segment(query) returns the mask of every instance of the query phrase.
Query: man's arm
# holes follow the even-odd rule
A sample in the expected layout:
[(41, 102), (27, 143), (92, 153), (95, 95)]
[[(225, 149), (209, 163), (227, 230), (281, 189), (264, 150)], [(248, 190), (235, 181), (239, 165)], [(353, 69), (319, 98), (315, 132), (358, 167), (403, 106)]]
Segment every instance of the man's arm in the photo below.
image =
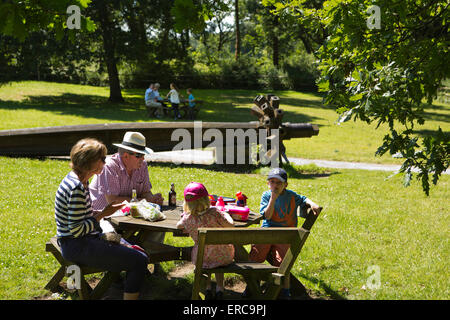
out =
[[(162, 205), (164, 199), (160, 193), (153, 195), (151, 191), (145, 193), (138, 196), (138, 200), (140, 200), (144, 199), (149, 202), (155, 203), (159, 205)], [(119, 202), (127, 201), (129, 202), (131, 201), (131, 197), (121, 196), (109, 195), (105, 195), (107, 202), (110, 203), (114, 201)]]
[(141, 195), (141, 197), (146, 199), (149, 202), (155, 203), (161, 206), (163, 203), (164, 198), (162, 197), (161, 193), (154, 194), (150, 191)]
[(270, 220), (272, 216), (273, 216), (276, 199), (278, 198), (279, 194), (274, 193), (276, 192), (271, 192), (271, 196), (267, 207), (266, 208), (264, 212), (264, 217), (266, 220)]
[(314, 215), (316, 215), (321, 212), (319, 210), (319, 205), (318, 205), (308, 198), (307, 197), (305, 202), (310, 206), (313, 211)]

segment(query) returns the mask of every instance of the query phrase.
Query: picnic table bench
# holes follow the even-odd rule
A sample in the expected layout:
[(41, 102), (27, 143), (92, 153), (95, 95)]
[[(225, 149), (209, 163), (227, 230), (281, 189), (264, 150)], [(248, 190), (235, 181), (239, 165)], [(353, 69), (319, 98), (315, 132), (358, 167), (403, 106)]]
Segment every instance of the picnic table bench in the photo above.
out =
[[(195, 107), (189, 107), (189, 100), (180, 100), (179, 109), (178, 107), (179, 115), (180, 119), (186, 118), (194, 121), (198, 114), (200, 109), (203, 105), (203, 100), (195, 100)], [(174, 108), (167, 106), (163, 105), (159, 107), (155, 106), (146, 106), (147, 112), (148, 117), (154, 117), (159, 119), (165, 116), (170, 116), (168, 117), (174, 118), (175, 116), (174, 112)], [(163, 101), (165, 104), (168, 103), (168, 99), (164, 99)]]
[[(118, 272), (113, 272), (101, 269), (78, 265), (63, 258), (61, 253), (61, 249), (57, 241), (57, 237), (52, 237), (46, 244), (46, 251), (52, 253), (53, 255), (60, 264), (59, 269), (45, 287), (45, 289), (55, 292), (61, 291), (64, 289), (60, 286), (60, 282), (66, 275), (66, 271), (69, 266), (75, 266), (79, 268), (80, 272), (79, 281), (80, 279), (79, 287), (77, 289), (80, 299), (85, 300), (101, 298), (106, 291), (110, 286), (120, 275)], [(104, 275), (99, 283), (92, 289), (85, 279), (85, 275), (103, 272), (104, 272)]]
[[(194, 274), (195, 274), (191, 299), (196, 300), (202, 298), (199, 294), (204, 287), (205, 281), (210, 273), (232, 273), (241, 274), (245, 280), (252, 299), (276, 299), (283, 285), (284, 278), (290, 274), (290, 282), (293, 293), (297, 294), (305, 292), (305, 288), (297, 278), (291, 274), (291, 269), (295, 262), (318, 216), (313, 214), (311, 208), (304, 208), (299, 215), (306, 218), (301, 228), (199, 228), (198, 233), (198, 249), (195, 269)], [(269, 244), (267, 243), (280, 244), (289, 244), (290, 247), (279, 267), (264, 263), (249, 262), (248, 254), (242, 245), (253, 244)], [(208, 269), (202, 267), (204, 251), (206, 245), (217, 245), (219, 244), (233, 244), (235, 247), (235, 262), (226, 266)], [(261, 280), (266, 280), (266, 285), (264, 290), (260, 285)]]
[[(60, 285), (61, 280), (66, 276), (67, 268), (74, 265), (80, 269), (80, 287), (77, 289), (80, 299), (97, 299), (101, 298), (111, 285), (120, 275), (120, 273), (83, 266), (77, 264), (66, 260), (62, 257), (61, 250), (56, 237), (52, 237), (46, 244), (45, 249), (53, 255), (59, 263), (60, 266), (55, 274), (45, 287), (47, 289), (53, 292), (64, 290)], [(182, 208), (179, 204), (175, 207), (162, 206), (162, 211), (166, 216), (166, 220), (151, 222), (143, 219), (139, 219), (128, 216), (111, 216), (106, 218), (121, 235), (125, 239), (132, 243), (141, 245), (147, 237), (148, 232), (156, 231), (163, 232), (169, 232), (176, 236), (189, 236), (175, 227), (181, 216)], [(184, 247), (177, 247), (162, 243), (145, 241), (150, 264), (167, 261), (181, 260), (190, 261), (191, 257), (192, 246)], [(246, 227), (252, 224), (259, 223), (262, 217), (259, 213), (250, 212), (248, 221), (235, 221), (235, 224), (240, 227)], [(90, 274), (103, 272), (103, 276), (100, 282), (93, 289), (86, 281), (85, 276)]]

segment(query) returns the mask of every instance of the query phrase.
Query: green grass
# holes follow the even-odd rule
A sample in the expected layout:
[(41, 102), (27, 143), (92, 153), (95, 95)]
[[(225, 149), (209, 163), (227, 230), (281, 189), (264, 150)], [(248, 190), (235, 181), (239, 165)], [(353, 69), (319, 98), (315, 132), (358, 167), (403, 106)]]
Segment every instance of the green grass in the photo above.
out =
[[(0, 87), (0, 130), (36, 127), (116, 122), (135, 122), (160, 121), (147, 118), (143, 100), (145, 89), (122, 90), (123, 95), (127, 102), (123, 104), (110, 104), (106, 102), (109, 94), (109, 88), (53, 83), (27, 81), (8, 84)], [(319, 125), (320, 130), (319, 135), (311, 138), (294, 139), (285, 141), (288, 156), (315, 159), (401, 164), (401, 160), (393, 158), (389, 155), (375, 157), (376, 150), (382, 143), (383, 137), (388, 131), (385, 125), (375, 130), (375, 125), (369, 126), (365, 123), (352, 121), (336, 126), (337, 115), (335, 111), (322, 105), (322, 98), (317, 94), (288, 91), (275, 92), (281, 99), (281, 108), (285, 111), (284, 122), (308, 122)], [(194, 90), (196, 98), (206, 101), (198, 120), (207, 121), (236, 121), (241, 122), (258, 120), (249, 113), (254, 96), (265, 92), (246, 90)], [(425, 106), (425, 125), (414, 128), (419, 134), (424, 135), (440, 126), (444, 132), (450, 131), (450, 105), (437, 102), (432, 106)], [(161, 90), (161, 95), (167, 94), (167, 90)]]
[[(440, 183), (427, 198), (415, 180), (409, 188), (402, 188), (399, 176), (386, 181), (386, 173), (355, 170), (328, 171), (308, 166), (290, 168), (289, 188), (308, 196), (325, 208), (303, 249), (293, 271), (308, 288), (336, 299), (450, 299), (449, 288), (449, 214), (447, 202), (450, 179), (445, 175)], [(43, 288), (57, 269), (58, 264), (51, 254), (45, 252), (45, 242), (56, 233), (53, 210), (54, 195), (59, 183), (69, 170), (68, 161), (52, 160), (20, 159), (0, 157), (2, 187), (0, 191), (0, 206), (3, 210), (0, 224), (0, 299), (29, 299), (49, 293)], [(148, 169), (155, 192), (167, 193), (171, 182), (175, 182), (179, 195), (183, 185), (194, 180), (203, 181), (210, 192), (232, 195), (240, 189), (249, 196), (248, 203), (253, 210), (258, 210), (260, 195), (267, 188), (265, 174), (252, 172), (233, 173), (197, 167), (166, 165), (157, 165)], [(380, 266), (381, 286), (378, 290), (362, 289), (370, 275), (365, 272), (370, 265)], [(169, 236), (167, 242), (178, 245), (192, 245), (191, 238), (176, 238)], [(168, 271), (176, 265), (172, 261), (164, 266)], [(185, 280), (191, 282), (193, 276), (187, 276)]]
[[(449, 228), (450, 222), (448, 204), (450, 177), (445, 174), (427, 198), (416, 180), (407, 188), (402, 188), (401, 175), (386, 180), (390, 173), (373, 171), (324, 169), (312, 165), (289, 168), (289, 188), (306, 195), (324, 207), (323, 213), (315, 225), (292, 272), (309, 288), (336, 299), (449, 299)], [(0, 206), (2, 210), (0, 222), (0, 299), (29, 299), (49, 293), (43, 288), (57, 269), (59, 263), (45, 251), (45, 242), (56, 233), (53, 210), (55, 193), (60, 182), (70, 169), (68, 161), (0, 157)], [(0, 87), (0, 129), (6, 129), (91, 123), (147, 121), (142, 101), (144, 90), (124, 90), (126, 104), (107, 105), (108, 89), (74, 85), (32, 82), (21, 82)], [(319, 136), (308, 139), (298, 139), (287, 142), (288, 155), (313, 158), (391, 163), (390, 157), (378, 159), (372, 156), (381, 140), (383, 130), (376, 131), (364, 124), (351, 122), (335, 127), (336, 114), (332, 110), (322, 107), (318, 95), (279, 91), (286, 121), (318, 123), (321, 129)], [(233, 173), (220, 171), (217, 167), (187, 166), (170, 165), (152, 165), (149, 172), (154, 192), (168, 193), (171, 181), (176, 184), (178, 195), (187, 183), (194, 180), (204, 182), (210, 192), (232, 196), (239, 189), (249, 196), (248, 203), (253, 210), (258, 210), (260, 195), (266, 188), (265, 169)], [(208, 102), (200, 114), (202, 121), (254, 121), (248, 110), (257, 91), (243, 91), (196, 90), (196, 96)], [(430, 113), (430, 118), (426, 128), (430, 130), (439, 125), (445, 130), (449, 129), (449, 105), (437, 105)], [(368, 289), (366, 283), (370, 275), (366, 268), (374, 265), (380, 268), (381, 287), (377, 290)], [(190, 238), (176, 238), (169, 236), (168, 242), (179, 245), (192, 245)], [(179, 283), (186, 289), (186, 282), (192, 282), (192, 274)], [(176, 266), (174, 262), (163, 264), (167, 271)], [(166, 297), (171, 291), (160, 294), (160, 298)]]

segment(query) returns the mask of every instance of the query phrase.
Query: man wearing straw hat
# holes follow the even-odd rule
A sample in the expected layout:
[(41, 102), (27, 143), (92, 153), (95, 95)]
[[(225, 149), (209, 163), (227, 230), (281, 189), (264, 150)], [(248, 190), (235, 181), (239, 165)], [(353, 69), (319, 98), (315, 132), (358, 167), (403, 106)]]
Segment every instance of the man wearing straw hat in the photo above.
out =
[[(154, 194), (151, 191), (152, 186), (149, 180), (149, 176), (147, 164), (144, 160), (144, 156), (153, 152), (150, 148), (146, 147), (146, 139), (140, 132), (126, 132), (122, 142), (113, 144), (118, 147), (118, 152), (107, 159), (101, 174), (95, 176), (89, 186), (93, 210), (101, 210), (113, 201), (130, 201), (132, 196), (132, 190), (135, 189), (137, 194), (138, 199), (146, 199), (147, 201), (161, 205), (164, 199), (160, 193)], [(146, 240), (163, 242), (165, 233), (161, 232), (151, 232)], [(104, 233), (114, 231), (112, 225), (108, 222), (102, 219), (100, 225)], [(160, 267), (155, 266), (155, 270)]]

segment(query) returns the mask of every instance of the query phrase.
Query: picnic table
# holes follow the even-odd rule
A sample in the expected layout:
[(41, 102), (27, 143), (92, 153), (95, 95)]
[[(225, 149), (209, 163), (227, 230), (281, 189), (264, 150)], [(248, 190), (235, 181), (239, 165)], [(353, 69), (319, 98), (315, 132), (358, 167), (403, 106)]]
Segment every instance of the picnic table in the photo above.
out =
[[(134, 218), (130, 216), (111, 216), (104, 219), (110, 222), (116, 231), (121, 234), (123, 238), (130, 242), (142, 245), (146, 238), (148, 233), (153, 231), (171, 233), (175, 236), (189, 236), (175, 226), (180, 219), (183, 210), (180, 202), (176, 207), (170, 207), (163, 205), (161, 209), (166, 218), (164, 220), (152, 222), (139, 218)], [(176, 247), (156, 242), (145, 241), (146, 245), (149, 250), (149, 263), (153, 263), (176, 260), (191, 260), (191, 255), (192, 247)], [(253, 224), (258, 224), (263, 219), (261, 214), (250, 211), (247, 221), (234, 221), (235, 227), (247, 227)]]
[[(197, 117), (200, 107), (204, 104), (202, 100), (195, 100), (195, 106), (190, 108), (188, 99), (180, 99), (179, 107), (178, 110), (180, 119), (185, 118), (193, 120)], [(168, 99), (164, 99), (158, 102), (166, 104), (160, 107), (152, 106), (146, 106), (148, 116), (150, 117), (163, 118), (164, 116), (168, 116), (172, 118), (175, 116), (174, 112), (174, 108), (171, 107)]]
[[(292, 228), (277, 228), (281, 230), (267, 230), (271, 228), (246, 228), (254, 224), (259, 224), (263, 217), (261, 214), (250, 211), (247, 221), (234, 221), (235, 227), (228, 230), (218, 230), (214, 228), (208, 231), (212, 235), (209, 239), (214, 243), (222, 243), (226, 238), (235, 239), (229, 242), (235, 245), (235, 263), (228, 269), (224, 266), (223, 272), (242, 273), (247, 284), (251, 284), (250, 291), (258, 295), (252, 297), (260, 297), (254, 275), (269, 271), (274, 275), (279, 275), (276, 270), (286, 269), (284, 273), (289, 273), (292, 266), (309, 232), (317, 217), (308, 212), (300, 232), (302, 233), (300, 246), (296, 250), (287, 269), (282, 264), (281, 268), (272, 268), (268, 265), (263, 266), (249, 263), (248, 258), (248, 253), (244, 246), (256, 240), (260, 243), (278, 241), (288, 232), (292, 233)], [(176, 224), (180, 219), (183, 211), (180, 203), (175, 207), (162, 206), (162, 211), (167, 219), (153, 222), (129, 216), (111, 216), (106, 218), (124, 239), (142, 246), (148, 232), (165, 232), (171, 233), (175, 236), (189, 236), (181, 230), (177, 229)], [(82, 266), (77, 266), (80, 268), (81, 282), (78, 291), (81, 299), (100, 299), (113, 282), (119, 277), (119, 273)], [(191, 261), (191, 255), (192, 247), (178, 247), (162, 243), (145, 241), (147, 252), (149, 256), (149, 263), (154, 263), (177, 260)], [(60, 264), (59, 269), (46, 286), (46, 289), (56, 292), (60, 289), (59, 283), (66, 274), (66, 269), (76, 264), (66, 260), (62, 257), (59, 245), (54, 236), (46, 245), (46, 251), (52, 253)], [(95, 288), (91, 288), (84, 277), (90, 273), (104, 272), (103, 277)], [(297, 278), (291, 274), (291, 289), (299, 295), (306, 292), (305, 288)], [(198, 298), (199, 283), (197, 279), (204, 274), (202, 269), (197, 267), (192, 299)], [(204, 239), (200, 246), (201, 252), (205, 243)], [(206, 235), (203, 230), (198, 232)], [(216, 236), (211, 233), (216, 231)], [(273, 293), (270, 297), (276, 297)], [(235, 266), (239, 268), (234, 270)], [(270, 236), (274, 231), (274, 235)]]

